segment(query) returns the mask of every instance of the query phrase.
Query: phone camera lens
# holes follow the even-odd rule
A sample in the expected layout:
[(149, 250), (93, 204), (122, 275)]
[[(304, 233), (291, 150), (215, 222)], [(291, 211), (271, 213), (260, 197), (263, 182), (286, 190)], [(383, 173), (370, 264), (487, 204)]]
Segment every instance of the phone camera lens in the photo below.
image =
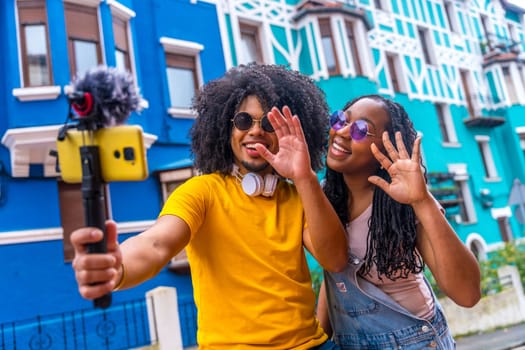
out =
[(134, 148), (130, 147), (125, 147), (124, 150), (124, 159), (127, 161), (134, 161), (135, 159), (135, 155)]

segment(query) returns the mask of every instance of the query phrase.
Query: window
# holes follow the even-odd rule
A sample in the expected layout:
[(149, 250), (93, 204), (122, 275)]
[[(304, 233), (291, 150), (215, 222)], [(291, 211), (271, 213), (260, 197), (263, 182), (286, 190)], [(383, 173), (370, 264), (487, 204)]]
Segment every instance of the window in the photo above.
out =
[(387, 65), (390, 76), (393, 92), (399, 92), (404, 93), (406, 91), (400, 66), (399, 60), (399, 56), (387, 53), (386, 56)]
[(456, 220), (457, 222), (466, 223), (473, 223), (477, 222), (477, 219), (475, 209), (473, 203), (472, 195), (469, 184), (469, 174), (467, 173), (467, 169), (466, 164), (462, 163), (457, 164), (448, 164), (448, 172), (454, 174), (453, 180), (455, 185), (454, 187), (459, 188), (458, 198), (457, 198), (459, 205), (459, 212), (458, 217)]
[(135, 17), (136, 13), (115, 0), (106, 0), (107, 4), (109, 5), (112, 17), (112, 25), (115, 49), (115, 67), (119, 70), (134, 73), (133, 49), (132, 40), (130, 32), (130, 19)]
[(487, 258), (487, 246), (483, 238), (479, 234), (473, 233), (473, 234), (468, 235), (466, 244), (467, 246), (475, 256), (478, 261), (485, 261)]
[(498, 177), (492, 154), (489, 143), (490, 139), (488, 136), (476, 136), (475, 139), (478, 144), (478, 146), (483, 163), (486, 178), (493, 179)]
[(78, 76), (83, 74), (89, 69), (103, 63), (98, 22), (98, 9), (94, 7), (90, 7), (71, 3), (64, 3), (65, 9), (66, 26), (68, 41), (68, 51), (70, 63), (70, 73), (72, 77)]
[(17, 0), (17, 5), (19, 21), (19, 30), (22, 62), (23, 82), (25, 87), (47, 86), (53, 84), (51, 67), (47, 17), (45, 0)]
[[(491, 26), (490, 21), (487, 15), (482, 14), (480, 15), (482, 27), (484, 32), (487, 39), (490, 39), (489, 37), (492, 35), (492, 31), (490, 30)], [(489, 41), (490, 44), (490, 40)]]
[(462, 70), (460, 72), (462, 85), (464, 93), (464, 97), (467, 107), (470, 119), (478, 116), (477, 109), (475, 103), (475, 96), (472, 91), (471, 86), (470, 72)]
[(362, 76), (363, 74), (363, 70), (361, 60), (359, 56), (359, 51), (357, 46), (355, 22), (351, 21), (346, 21), (346, 25), (347, 37), (350, 48), (350, 52), (354, 65), (355, 75)]
[(512, 230), (510, 226), (508, 217), (504, 216), (497, 218), (498, 227), (500, 232), (500, 235), (502, 239), (502, 241), (507, 242), (512, 242), (513, 240), (513, 235)]
[(373, 2), (375, 6), (376, 9), (378, 9), (386, 11), (390, 11), (389, 1), (385, 0), (373, 0)]
[[(83, 201), (82, 195), (81, 184), (74, 184), (66, 183), (62, 181), (58, 181), (59, 205), (60, 209), (61, 225), (63, 229), (63, 247), (64, 261), (72, 261), (74, 257), (74, 250), (70, 240), (71, 233), (77, 229), (86, 226)], [(110, 218), (108, 211), (108, 195), (107, 186), (104, 186), (104, 192), (106, 217)]]
[[(505, 83), (505, 87), (508, 95), (507, 98), (510, 104), (515, 104), (519, 103), (515, 84), (513, 80), (513, 78), (510, 72), (510, 67), (506, 66), (502, 66), (502, 71)], [(515, 75), (519, 77), (519, 74)]]
[(495, 39), (494, 35), (491, 29), (491, 25), (490, 20), (486, 15), (481, 14), (480, 16), (482, 25), (483, 31), (485, 35), (485, 40), (484, 40), (487, 45), (488, 49), (485, 49), (485, 53), (489, 52), (493, 50), (495, 45), (494, 39)]
[(477, 221), (477, 220), (472, 202), (472, 197), (471, 192), (468, 186), (468, 180), (461, 181), (456, 181), (456, 185), (460, 188), (460, 192), (458, 196), (459, 202), (459, 209), (460, 221), (463, 223), (473, 223)]
[(327, 69), (330, 76), (338, 75), (340, 74), (340, 70), (335, 49), (330, 23), (330, 19), (319, 19), (319, 26), (321, 37), (321, 42)]
[(161, 185), (163, 201), (165, 202), (173, 191), (184, 182), (195, 175), (195, 170), (191, 167), (174, 170), (163, 171), (159, 173), (159, 178)]
[[(173, 191), (184, 182), (195, 175), (195, 170), (191, 167), (165, 171), (159, 173), (159, 179), (161, 184), (163, 200), (165, 202)], [(183, 273), (185, 274), (190, 272), (190, 270), (185, 249), (184, 249), (171, 259), (168, 269), (177, 273)]]
[(263, 63), (263, 58), (260, 38), (259, 37), (259, 31), (258, 27), (244, 23), (239, 23), (240, 35), (241, 39), (240, 44), (239, 60), (239, 64), (246, 64), (252, 62)]
[(448, 143), (456, 143), (457, 139), (453, 122), (450, 112), (449, 106), (445, 104), (436, 103), (435, 106), (441, 133), (442, 134), (443, 142)]
[(419, 26), (418, 31), (422, 51), (425, 62), (429, 65), (434, 65), (437, 63), (435, 58), (433, 54), (432, 45), (432, 44), (429, 31), (430, 30), (420, 27)]
[(163, 37), (159, 40), (165, 49), (166, 69), (166, 73), (169, 96), (169, 114), (174, 115), (193, 116), (190, 109), (193, 98), (202, 82), (199, 54), (203, 49), (202, 45), (196, 43)]
[(457, 16), (455, 11), (453, 2), (451, 1), (445, 1), (444, 3), (446, 16), (449, 26), (450, 30), (455, 33), (459, 33), (460, 31), (459, 22), (458, 24)]
[(115, 44), (115, 50), (116, 68), (122, 71), (131, 71), (130, 55), (129, 48), (127, 30), (127, 23), (128, 22), (114, 16), (112, 22)]
[(521, 51), (520, 39), (518, 33), (517, 27), (510, 22), (508, 24), (508, 30), (510, 43), (509, 44), (509, 48), (511, 52), (520, 53)]
[(194, 57), (170, 53), (166, 53), (167, 75), (170, 98), (170, 105), (173, 107), (183, 109), (189, 109), (191, 106), (192, 100), (198, 87), (196, 73), (196, 66)]

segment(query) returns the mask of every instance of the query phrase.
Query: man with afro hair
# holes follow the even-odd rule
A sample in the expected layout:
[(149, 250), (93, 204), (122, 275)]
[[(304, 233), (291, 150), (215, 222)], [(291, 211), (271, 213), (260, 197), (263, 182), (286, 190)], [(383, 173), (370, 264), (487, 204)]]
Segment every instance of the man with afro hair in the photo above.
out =
[(222, 77), (209, 82), (200, 90), (193, 103), (197, 117), (191, 130), (192, 150), (195, 168), (201, 173), (175, 189), (165, 204), (155, 224), (144, 232), (118, 244), (115, 223), (110, 221), (107, 225), (108, 254), (87, 254), (84, 245), (101, 240), (103, 233), (95, 228), (83, 228), (75, 231), (71, 238), (76, 254), (73, 262), (80, 293), (84, 298), (94, 299), (115, 290), (133, 287), (156, 275), (177, 253), (186, 248), (191, 271), (195, 302), (198, 310), (198, 327), (197, 340), (201, 349), (335, 349), (315, 317), (315, 297), (304, 248), (314, 256), (323, 268), (329, 271), (341, 271), (347, 263), (346, 240), (343, 226), (322, 190), (316, 175), (323, 165), (328, 133), (328, 108), (323, 93), (310, 78), (283, 66), (249, 64), (232, 68)]

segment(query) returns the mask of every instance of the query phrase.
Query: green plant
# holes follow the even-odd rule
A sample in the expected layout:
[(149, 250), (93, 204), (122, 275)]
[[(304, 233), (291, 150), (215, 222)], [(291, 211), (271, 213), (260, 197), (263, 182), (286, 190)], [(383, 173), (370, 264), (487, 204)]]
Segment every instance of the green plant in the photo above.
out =
[(320, 265), (316, 265), (310, 269), (312, 281), (312, 287), (314, 290), (316, 297), (316, 301), (317, 299), (319, 294), (319, 290), (324, 278), (323, 274), (323, 270), (321, 266)]
[[(516, 266), (520, 274), (521, 282), (525, 289), (525, 244), (521, 243), (505, 243), (504, 247), (490, 253), (486, 261), (480, 261), (481, 285), (482, 297), (500, 292), (502, 289), (497, 272), (499, 268), (508, 265)], [(444, 297), (444, 293), (439, 288), (429, 269), (425, 268), (425, 274), (438, 298)]]

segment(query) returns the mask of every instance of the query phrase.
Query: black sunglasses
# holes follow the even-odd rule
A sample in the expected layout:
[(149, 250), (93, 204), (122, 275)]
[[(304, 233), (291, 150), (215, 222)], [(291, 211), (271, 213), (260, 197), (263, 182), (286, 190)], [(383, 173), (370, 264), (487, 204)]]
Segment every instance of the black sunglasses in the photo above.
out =
[(242, 131), (246, 131), (253, 127), (253, 123), (260, 123), (261, 128), (266, 132), (274, 133), (274, 129), (266, 115), (259, 119), (254, 119), (249, 113), (245, 112), (238, 112), (231, 120), (233, 124), (237, 129)]

